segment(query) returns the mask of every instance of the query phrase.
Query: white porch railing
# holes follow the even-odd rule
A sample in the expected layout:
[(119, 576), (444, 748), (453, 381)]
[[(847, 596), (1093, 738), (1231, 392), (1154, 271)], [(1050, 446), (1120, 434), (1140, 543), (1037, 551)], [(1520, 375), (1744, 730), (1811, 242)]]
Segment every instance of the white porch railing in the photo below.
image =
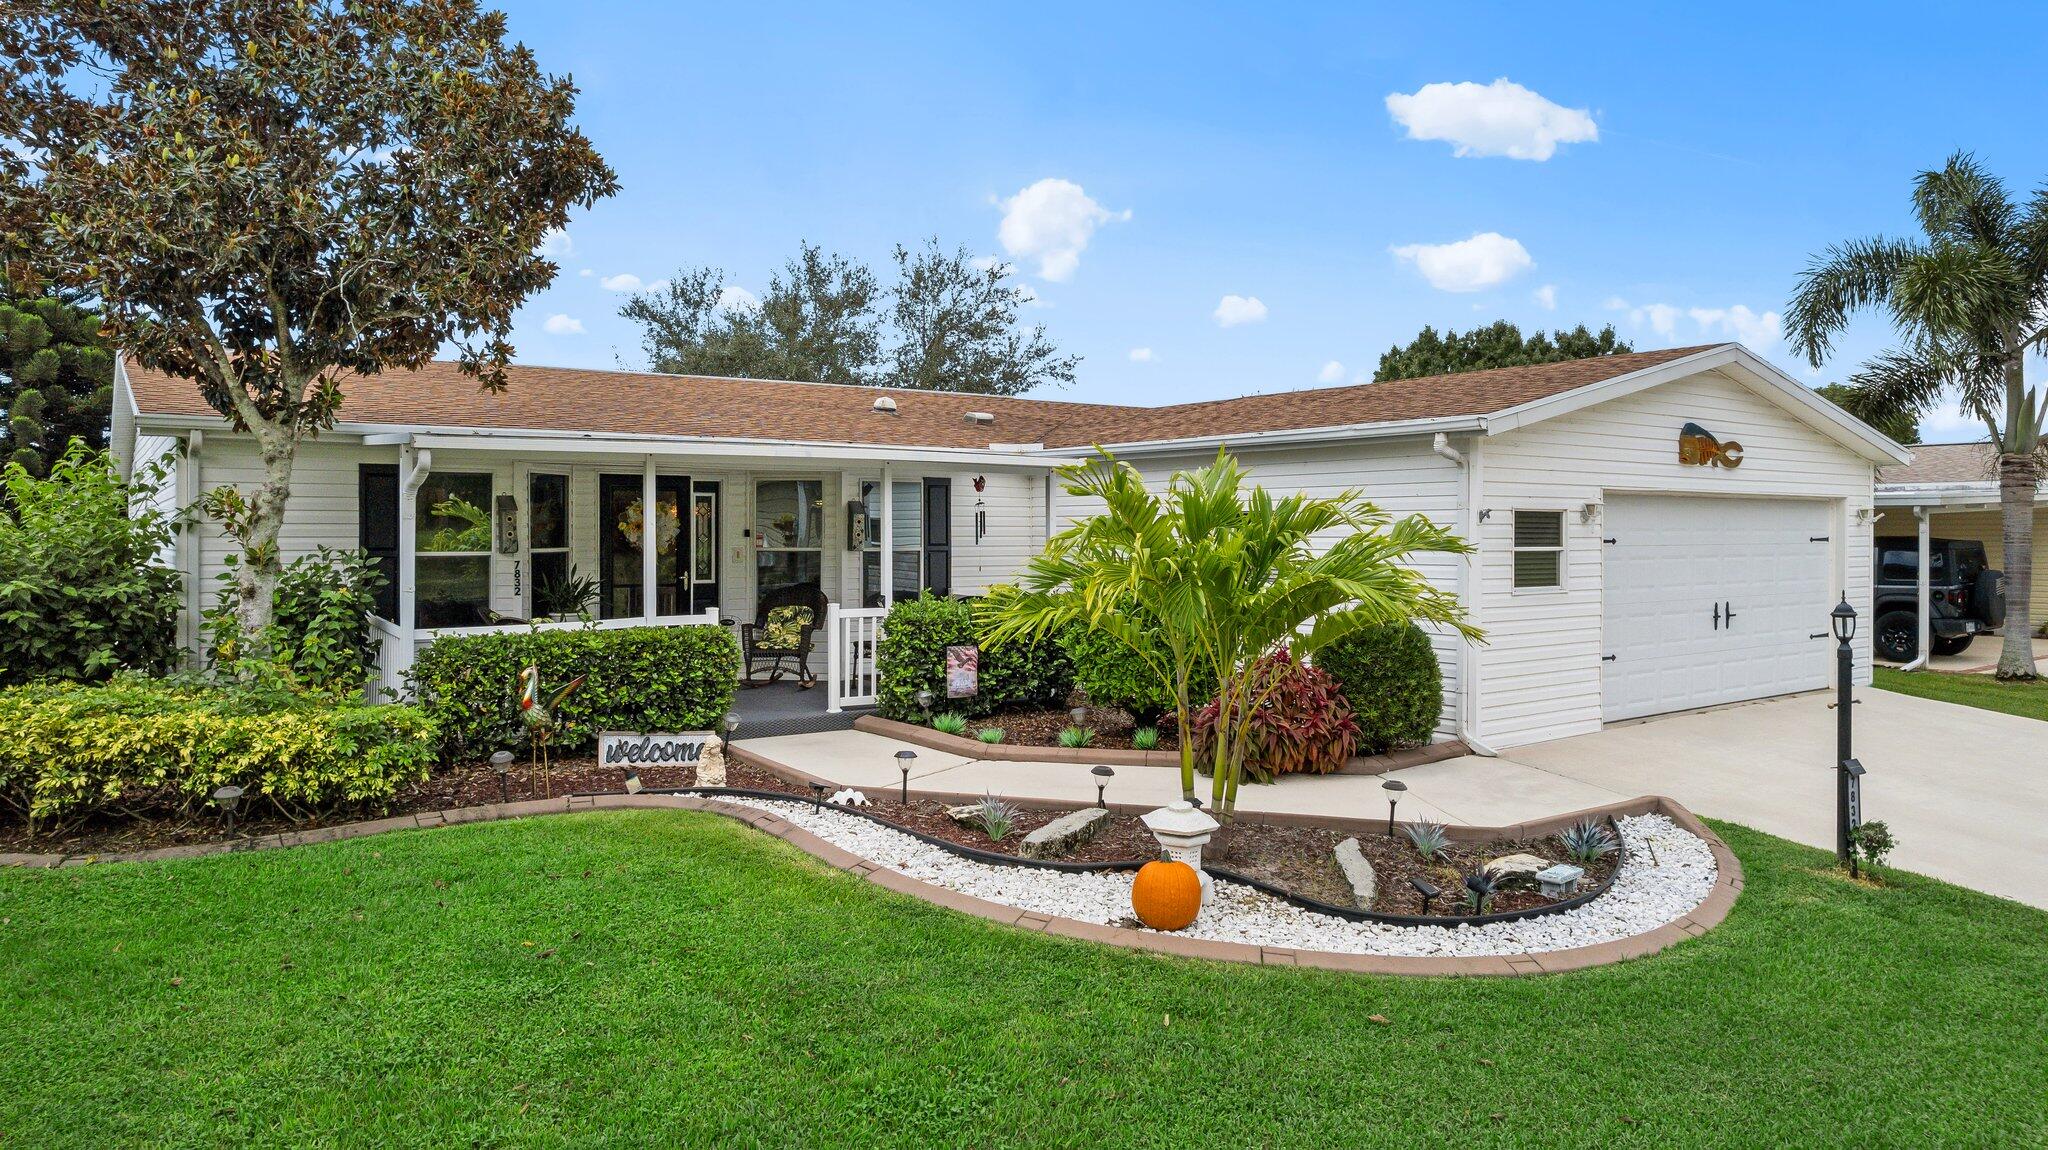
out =
[(608, 630), (648, 626), (717, 626), (721, 615), (715, 607), (698, 614), (656, 616), (651, 621), (642, 617), (596, 620), (549, 621), (417, 630), (409, 643), (402, 627), (373, 615), (370, 622), (379, 640), (378, 673), (374, 701), (383, 701), (382, 689), (387, 689), (402, 697), (406, 685), (405, 680), (418, 652), (436, 640), (445, 637), (595, 629)]
[(877, 701), (879, 677), (878, 645), (887, 608), (844, 608), (828, 602), (826, 619), (827, 641), (827, 712), (837, 714), (848, 706), (873, 706)]

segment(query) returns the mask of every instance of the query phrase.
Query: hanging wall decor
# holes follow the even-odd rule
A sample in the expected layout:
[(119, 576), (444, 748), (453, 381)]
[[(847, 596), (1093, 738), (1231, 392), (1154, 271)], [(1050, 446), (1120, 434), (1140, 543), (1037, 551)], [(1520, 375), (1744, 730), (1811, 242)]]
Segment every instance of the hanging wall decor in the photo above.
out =
[[(672, 548), (681, 530), (680, 518), (674, 505), (657, 504), (656, 551), (667, 551)], [(642, 547), (645, 515), (642, 500), (634, 500), (623, 513), (618, 523), (618, 529), (630, 545), (637, 549)]]

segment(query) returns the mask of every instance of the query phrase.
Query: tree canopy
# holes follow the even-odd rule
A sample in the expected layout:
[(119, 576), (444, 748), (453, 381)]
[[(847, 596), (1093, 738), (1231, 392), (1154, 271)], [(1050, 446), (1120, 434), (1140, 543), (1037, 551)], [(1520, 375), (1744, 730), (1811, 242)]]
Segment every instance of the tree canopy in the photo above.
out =
[(1582, 324), (1568, 331), (1534, 331), (1525, 338), (1517, 325), (1504, 319), (1463, 333), (1448, 329), (1441, 335), (1428, 325), (1407, 345), (1393, 347), (1381, 357), (1374, 382), (1423, 377), (1494, 368), (1552, 363), (1633, 351), (1632, 345), (1618, 339), (1611, 324), (1594, 333)]
[(722, 268), (684, 268), (657, 290), (636, 294), (620, 311), (641, 326), (643, 353), (655, 371), (1015, 395), (1046, 384), (1070, 384), (1079, 357), (1062, 355), (1041, 326), (1022, 323), (1023, 289), (1013, 282), (1009, 266), (977, 260), (964, 248), (946, 252), (935, 238), (915, 249), (894, 249), (895, 282), (886, 287), (867, 265), (808, 243), (769, 280), (765, 294), (756, 301), (730, 284)]
[(1867, 394), (1850, 384), (1837, 382), (1828, 384), (1814, 389), (1817, 395), (1827, 399), (1897, 443), (1911, 444), (1919, 442), (1919, 430), (1917, 414), (1909, 410), (1873, 411)]
[(112, 392), (112, 355), (99, 333), (100, 315), (79, 305), (74, 295), (14, 295), (0, 280), (0, 415), (0, 458), (20, 465), (32, 476), (46, 476), (75, 439), (95, 449), (105, 448)]
[(570, 121), (576, 92), (569, 80), (542, 74), (531, 50), (505, 40), (505, 17), (465, 0), (21, 0), (0, 29), (0, 204), (0, 253), (17, 288), (80, 291), (101, 302), (108, 337), (139, 363), (189, 381), (234, 427), (254, 435), (266, 471), (254, 490), (223, 489), (208, 504), (244, 549), (238, 585), (245, 633), (259, 651), (279, 566), (276, 550), (297, 443), (331, 425), (349, 375), (420, 366), (449, 344), (485, 388), (502, 388), (514, 311), (557, 273), (541, 244), (570, 212), (616, 190), (614, 175)]

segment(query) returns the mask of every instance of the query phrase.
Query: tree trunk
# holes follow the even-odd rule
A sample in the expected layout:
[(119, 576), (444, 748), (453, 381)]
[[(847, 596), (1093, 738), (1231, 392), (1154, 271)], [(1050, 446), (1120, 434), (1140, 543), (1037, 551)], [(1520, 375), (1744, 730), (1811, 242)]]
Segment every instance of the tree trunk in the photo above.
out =
[(2032, 650), (2033, 628), (2030, 609), (2031, 586), (2033, 579), (2033, 530), (2036, 492), (2040, 468), (2030, 445), (2007, 444), (2028, 449), (2001, 451), (1999, 466), (2001, 502), (2003, 562), (2006, 606), (2001, 653), (1996, 674), (1999, 679), (2031, 679), (2037, 677)]
[(236, 570), (235, 608), (243, 649), (250, 656), (261, 658), (270, 655), (269, 627), (274, 617), (274, 596), (282, 565), (278, 542), (289, 497), (297, 441), (288, 428), (277, 425), (254, 426), (265, 475), (256, 493), (249, 500), (239, 529), (234, 532), (243, 549)]

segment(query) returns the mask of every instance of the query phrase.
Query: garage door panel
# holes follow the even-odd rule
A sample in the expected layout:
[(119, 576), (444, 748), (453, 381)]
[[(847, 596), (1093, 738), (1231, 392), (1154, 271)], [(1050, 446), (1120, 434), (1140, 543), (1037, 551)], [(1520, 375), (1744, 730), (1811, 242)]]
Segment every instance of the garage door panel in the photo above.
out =
[(1827, 535), (1828, 505), (1817, 501), (1612, 495), (1605, 503), (1603, 598), (1603, 717), (1610, 721), (1822, 687), (1827, 673), (1825, 644), (1807, 636), (1826, 627), (1831, 561)]

